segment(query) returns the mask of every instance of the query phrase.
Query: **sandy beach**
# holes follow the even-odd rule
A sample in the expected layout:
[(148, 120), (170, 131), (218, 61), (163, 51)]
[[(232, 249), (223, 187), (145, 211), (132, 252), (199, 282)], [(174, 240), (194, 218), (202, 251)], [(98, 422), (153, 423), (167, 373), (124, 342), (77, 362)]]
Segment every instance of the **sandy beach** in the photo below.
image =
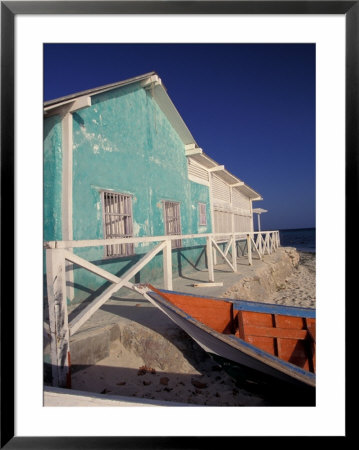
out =
[[(90, 366), (86, 369), (74, 374), (72, 378), (72, 388), (75, 389), (106, 394), (159, 400), (197, 405), (218, 406), (262, 406), (266, 403), (258, 396), (239, 388), (236, 384), (211, 358), (204, 354), (200, 365), (187, 373), (173, 373), (144, 366), (142, 360), (129, 352), (117, 341), (111, 350), (110, 356), (102, 360), (94, 366)], [(198, 348), (198, 352), (202, 352), (202, 348)]]
[[(129, 352), (120, 342), (116, 341), (112, 346), (109, 356), (97, 363), (73, 374), (72, 379), (72, 388), (80, 390), (112, 395), (116, 395), (179, 402), (197, 405), (220, 406), (265, 406), (270, 405), (266, 399), (237, 385), (197, 344), (195, 348), (199, 356), (200, 363), (188, 369), (186, 373), (173, 373), (162, 371), (155, 367), (146, 367), (141, 358)], [(315, 254), (299, 252), (300, 258), (298, 266), (294, 269), (292, 274), (282, 283), (268, 300), (269, 303), (315, 308)]]
[(277, 292), (272, 295), (270, 302), (278, 304), (293, 306), (315, 308), (316, 304), (316, 257), (315, 253), (303, 252), (298, 252), (300, 256), (299, 264), (291, 276), (287, 278), (283, 284), (277, 288)]

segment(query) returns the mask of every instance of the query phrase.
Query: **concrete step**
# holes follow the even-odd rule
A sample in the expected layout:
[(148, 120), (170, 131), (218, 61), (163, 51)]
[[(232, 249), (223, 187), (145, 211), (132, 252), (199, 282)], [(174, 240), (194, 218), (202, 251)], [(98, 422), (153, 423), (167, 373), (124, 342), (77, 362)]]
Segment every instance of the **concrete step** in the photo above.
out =
[(112, 395), (106, 395), (77, 390), (73, 390), (51, 387), (44, 387), (44, 406), (77, 406), (84, 407), (93, 406), (97, 407), (102, 406), (153, 406), (157, 407), (180, 406), (198, 406), (198, 405), (176, 402), (171, 402), (158, 400)]

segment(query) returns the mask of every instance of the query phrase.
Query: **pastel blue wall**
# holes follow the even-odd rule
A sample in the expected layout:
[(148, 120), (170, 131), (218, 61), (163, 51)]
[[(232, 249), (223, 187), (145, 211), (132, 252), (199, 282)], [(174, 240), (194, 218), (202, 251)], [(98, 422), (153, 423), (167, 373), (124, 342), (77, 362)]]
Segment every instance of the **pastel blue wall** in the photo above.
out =
[[(103, 238), (102, 209), (100, 194), (101, 190), (112, 190), (116, 192), (132, 194), (134, 236), (153, 236), (165, 234), (162, 200), (168, 200), (180, 202), (182, 234), (211, 232), (211, 224), (208, 187), (189, 181), (188, 176), (184, 144), (148, 91), (136, 84), (91, 97), (93, 106), (73, 113), (73, 231), (75, 240)], [(156, 244), (140, 244), (135, 247), (136, 255), (132, 257), (108, 258), (104, 257), (104, 247), (98, 247), (75, 249), (75, 253), (112, 272), (120, 275), (125, 271)], [(205, 266), (204, 241), (184, 240), (182, 249), (173, 250), (173, 268), (174, 276)], [(75, 266), (74, 274), (75, 302), (94, 296), (106, 286), (103, 279)], [(154, 283), (162, 281), (162, 252), (139, 273), (133, 281)], [(207, 226), (199, 226), (198, 202), (207, 203)], [(60, 205), (57, 198), (52, 207), (56, 213), (54, 217), (61, 218)], [(60, 236), (57, 231), (60, 222), (56, 220), (53, 224), (53, 234), (47, 232), (46, 236)], [(51, 165), (53, 161), (51, 158), (47, 164)], [(51, 197), (45, 200), (51, 203)]]

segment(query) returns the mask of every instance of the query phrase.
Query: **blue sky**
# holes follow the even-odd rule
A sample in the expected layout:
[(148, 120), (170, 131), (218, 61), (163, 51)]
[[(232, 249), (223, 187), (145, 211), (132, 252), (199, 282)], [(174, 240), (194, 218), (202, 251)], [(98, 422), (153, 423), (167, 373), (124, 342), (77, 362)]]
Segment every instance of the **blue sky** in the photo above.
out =
[(254, 202), (254, 207), (261, 207), (269, 211), (261, 216), (262, 230), (315, 227), (315, 44), (45, 44), (44, 49), (44, 101), (125, 79), (152, 71), (157, 72), (165, 86), (169, 95), (198, 144), (207, 154), (262, 195), (264, 201)]

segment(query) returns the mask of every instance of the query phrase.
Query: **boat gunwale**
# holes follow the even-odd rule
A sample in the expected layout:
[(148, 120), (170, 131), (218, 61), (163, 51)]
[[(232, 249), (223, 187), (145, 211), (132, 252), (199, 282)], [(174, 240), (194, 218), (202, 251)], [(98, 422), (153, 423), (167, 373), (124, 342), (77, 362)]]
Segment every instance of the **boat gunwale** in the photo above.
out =
[[(207, 325), (196, 319), (181, 309), (164, 298), (156, 292), (151, 290), (146, 293), (155, 301), (158, 301), (171, 310), (207, 333), (233, 348), (234, 347), (238, 350), (268, 366), (288, 376), (311, 386), (315, 388), (315, 382), (316, 376), (315, 374), (284, 360), (261, 349), (251, 344), (232, 334), (223, 334), (211, 328)], [(166, 290), (158, 289), (159, 292), (173, 294), (182, 295), (182, 293)], [(155, 298), (150, 294), (155, 294)], [(224, 301), (231, 302), (225, 299), (224, 298)], [(204, 298), (210, 298), (202, 296)]]
[(196, 294), (188, 293), (182, 293), (182, 292), (166, 290), (162, 289), (157, 290), (164, 293), (180, 295), (183, 296), (197, 297), (200, 298), (213, 300), (218, 301), (223, 301), (228, 303), (232, 303), (235, 310), (243, 310), (259, 312), (266, 312), (274, 314), (285, 315), (289, 315), (297, 317), (316, 318), (316, 312), (314, 308), (309, 308), (293, 306), (273, 304), (268, 303), (237, 299), (224, 298), (200, 295)]

